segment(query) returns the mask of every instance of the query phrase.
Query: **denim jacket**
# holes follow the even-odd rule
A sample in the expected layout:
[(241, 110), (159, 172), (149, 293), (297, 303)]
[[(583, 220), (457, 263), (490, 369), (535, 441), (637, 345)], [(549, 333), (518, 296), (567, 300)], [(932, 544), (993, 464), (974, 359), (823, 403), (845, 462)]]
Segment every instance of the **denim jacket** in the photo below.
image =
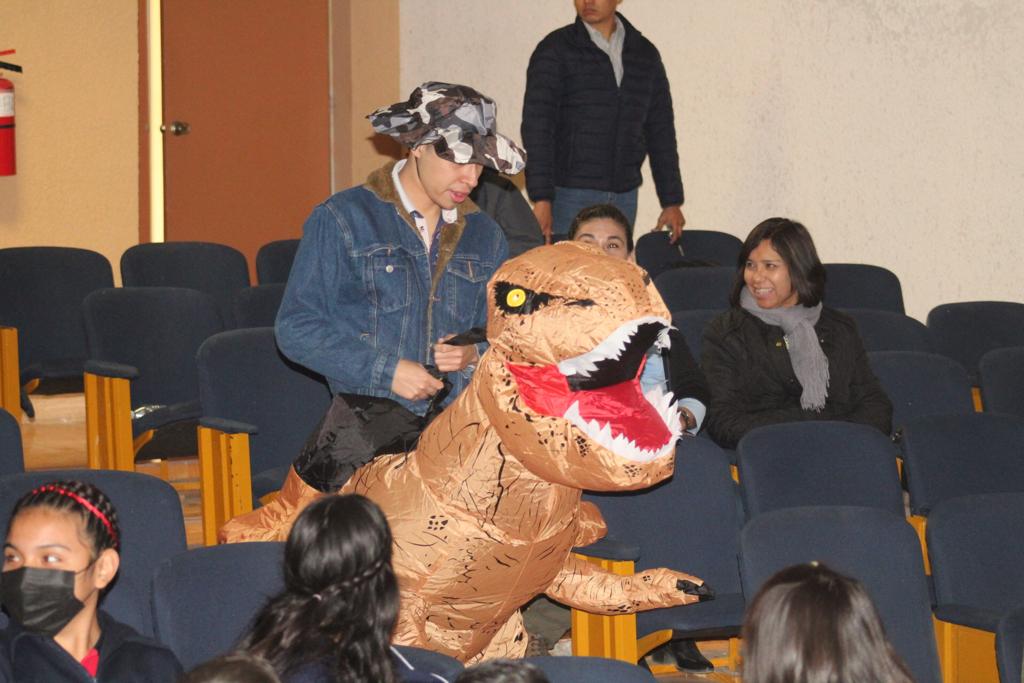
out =
[[(397, 361), (403, 358), (425, 364), (433, 362), (432, 347), (439, 337), (486, 325), (487, 310), (486, 283), (507, 255), (507, 244), (498, 225), (468, 200), (458, 207), (458, 220), (440, 228), (441, 251), (457, 239), (453, 252), (438, 281), (434, 299), (429, 302), (432, 276), (428, 251), (396, 193), (389, 164), (371, 174), (365, 185), (339, 192), (315, 208), (307, 220), (276, 322), (276, 338), (281, 351), (290, 359), (326, 377), (332, 392), (392, 398), (419, 415), (425, 413), (428, 401), (409, 401), (390, 392)], [(447, 403), (466, 387), (472, 370), (447, 373), (453, 385)]]

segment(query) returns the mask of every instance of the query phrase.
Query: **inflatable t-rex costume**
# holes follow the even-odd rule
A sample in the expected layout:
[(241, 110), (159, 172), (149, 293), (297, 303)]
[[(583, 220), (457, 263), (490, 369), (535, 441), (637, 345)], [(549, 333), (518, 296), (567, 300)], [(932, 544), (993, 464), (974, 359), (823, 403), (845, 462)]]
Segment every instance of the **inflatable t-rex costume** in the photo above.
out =
[[(365, 494), (385, 510), (395, 538), (394, 563), (403, 598), (395, 641), (443, 652), (465, 661), (501, 656), (522, 656), (528, 643), (518, 609), (539, 593), (591, 613), (616, 614), (698, 601), (676, 587), (679, 579), (702, 583), (700, 579), (664, 568), (626, 577), (611, 574), (569, 553), (572, 547), (596, 541), (606, 530), (596, 506), (581, 501), (581, 490), (628, 490), (648, 487), (672, 474), (680, 419), (670, 395), (657, 390), (644, 397), (638, 379), (646, 354), (654, 344), (668, 344), (669, 313), (644, 271), (631, 264), (604, 256), (591, 247), (569, 242), (535, 249), (502, 265), (489, 283), (488, 351), (484, 354), (468, 388), (426, 428), (413, 452), (382, 456), (358, 470), (340, 492)], [(276, 512), (282, 537), (299, 509), (318, 494), (304, 489), (293, 471)], [(235, 533), (237, 539), (259, 536)]]

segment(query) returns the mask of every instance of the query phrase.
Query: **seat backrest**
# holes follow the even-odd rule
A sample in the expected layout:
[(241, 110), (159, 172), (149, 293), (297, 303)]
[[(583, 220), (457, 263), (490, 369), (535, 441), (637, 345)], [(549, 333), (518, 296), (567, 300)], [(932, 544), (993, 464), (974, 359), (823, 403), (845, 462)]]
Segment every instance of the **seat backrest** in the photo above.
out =
[(547, 657), (530, 657), (525, 660), (543, 671), (551, 683), (575, 683), (585, 681), (589, 683), (653, 683), (657, 680), (649, 671), (623, 661), (609, 659), (601, 657)]
[(992, 349), (1017, 346), (1024, 346), (1024, 303), (988, 301), (975, 301), (939, 305), (932, 309), (927, 316), (927, 325), (932, 334), (936, 351), (957, 361), (967, 369), (973, 380), (977, 378), (979, 361), (984, 354)]
[(715, 588), (717, 593), (740, 593), (740, 588), (736, 560), (736, 540), (740, 524), (735, 485), (730, 473), (728, 458), (712, 441), (702, 438), (683, 438), (677, 447), (674, 477), (645, 490), (617, 493), (587, 493), (583, 496), (597, 505), (607, 523), (610, 537), (639, 545), (642, 552), (636, 568), (671, 567), (699, 576)]
[(893, 404), (893, 425), (895, 434), (907, 421), (930, 415), (964, 414), (974, 412), (970, 381), (964, 368), (953, 360), (942, 355), (908, 351), (881, 351), (868, 353), (869, 362), (874, 373)]
[(19, 423), (8, 411), (0, 408), (0, 476), (19, 473), (24, 471), (24, 464), (22, 440)]
[(647, 271), (651, 277), (655, 278), (666, 270), (673, 268), (682, 264), (685, 260), (680, 244), (673, 244), (669, 242), (669, 233), (660, 231), (646, 233), (639, 237), (636, 242), (634, 251), (636, 263)]
[(944, 500), (935, 506), (928, 518), (926, 537), (937, 606), (950, 605), (963, 606), (991, 613), (991, 631), (999, 618), (1014, 607), (1024, 605), (1024, 545), (1021, 541), (1021, 523), (1024, 518), (1024, 491), (1017, 493), (1005, 493), (974, 495)]
[(122, 256), (120, 265), (124, 287), (178, 287), (196, 289), (209, 295), (213, 298), (226, 325), (231, 327), (232, 303), (235, 292), (250, 285), (247, 259), (242, 252), (230, 246), (214, 243), (185, 241), (141, 244), (127, 249)]
[(886, 310), (901, 314), (905, 313), (901, 285), (898, 277), (891, 271), (883, 267), (865, 264), (828, 263), (824, 264), (826, 280), (824, 304), (834, 308), (865, 308)]
[(725, 267), (734, 268), (738, 266), (738, 259), (743, 247), (743, 241), (734, 235), (716, 230), (706, 230), (691, 229), (683, 231), (680, 241), (684, 255), (688, 258), (713, 262)]
[(673, 325), (678, 328), (685, 338), (688, 347), (693, 357), (699, 361), (701, 357), (702, 341), (705, 328), (710, 321), (722, 313), (724, 309), (695, 309), (691, 310), (673, 311), (672, 316)]
[(87, 356), (85, 332), (82, 319), (81, 304), (86, 295), (98, 289), (113, 287), (112, 267), (105, 256), (91, 250), (62, 247), (17, 247), (0, 249), (0, 325), (18, 328), (19, 354), (23, 382), (41, 376), (40, 364), (64, 361), (76, 362), (78, 374)]
[(1024, 417), (1024, 345), (991, 350), (982, 357), (979, 363), (979, 378), (984, 409), (987, 412), (998, 412)]
[(929, 353), (934, 351), (928, 328), (918, 320), (896, 312), (863, 308), (853, 308), (842, 311), (854, 318), (866, 351), (913, 351)]
[(864, 586), (878, 610), (889, 640), (909, 668), (918, 683), (941, 683), (927, 586), (919, 541), (913, 529), (902, 517), (887, 511), (873, 508), (831, 506), (791, 508), (771, 511), (751, 519), (742, 530), (740, 537), (740, 560), (744, 592), (749, 602), (767, 579), (783, 568), (813, 561), (821, 561), (840, 573), (858, 579)]
[(725, 309), (729, 307), (729, 296), (736, 274), (735, 267), (687, 267), (668, 270), (654, 278), (654, 282), (666, 305), (670, 311), (702, 309)]
[(274, 327), (278, 310), (282, 301), (285, 288), (285, 284), (267, 284), (241, 289), (236, 292), (233, 304), (233, 315), (236, 328)]
[(117, 513), (121, 532), (120, 568), (114, 585), (103, 598), (102, 607), (116, 619), (147, 635), (153, 634), (151, 611), (149, 605), (150, 579), (162, 561), (187, 549), (181, 500), (173, 487), (158, 478), (134, 472), (71, 469), (27, 472), (0, 478), (0, 530), (6, 531), (14, 504), (23, 495), (37, 486), (56, 480), (78, 480), (93, 483), (109, 497)]
[(279, 283), (286, 283), (299, 245), (300, 239), (284, 239), (270, 242), (260, 247), (256, 257), (256, 266), (257, 280), (260, 285)]
[(971, 414), (927, 417), (909, 422), (904, 427), (901, 441), (911, 509), (914, 514), (928, 515), (931, 509), (944, 500), (955, 497), (978, 494), (1024, 491), (1024, 418), (1000, 414), (972, 413)]
[(871, 507), (887, 510), (897, 515), (903, 515), (903, 500), (896, 463), (898, 452), (890, 438), (868, 425), (844, 422), (802, 422), (764, 426), (748, 432), (737, 445), (741, 493), (748, 519), (772, 510), (792, 507), (835, 505)]
[(133, 408), (143, 405), (169, 405), (198, 399), (198, 385), (195, 358), (198, 349), (204, 339), (224, 329), (214, 301), (207, 295), (193, 289), (165, 287), (126, 287), (100, 290), (88, 295), (83, 303), (90, 359), (131, 365), (138, 369), (140, 375), (132, 381), (131, 396)]
[(674, 244), (670, 242), (670, 233), (661, 231), (647, 233), (636, 240), (635, 255), (637, 263), (655, 277), (667, 270), (675, 268), (688, 262), (697, 262), (708, 265), (735, 267), (743, 242), (733, 235), (719, 231), (688, 229), (683, 231), (681, 238)]
[(163, 562), (156, 572), (152, 584), (152, 605), (157, 639), (173, 651), (186, 670), (231, 650), (245, 633), (252, 619), (268, 600), (283, 589), (283, 543), (250, 542), (200, 548), (181, 553)]
[(256, 427), (257, 432), (250, 437), (251, 470), (254, 474), (276, 467), (289, 465), (299, 454), (305, 442), (329, 406), (331, 395), (323, 378), (285, 359), (277, 349), (273, 327), (230, 330), (212, 336), (203, 343), (197, 355), (200, 399), (204, 417), (214, 417), (247, 423)]
[(997, 662), (1000, 678), (1000, 683), (1017, 683), (1022, 680), (1022, 658), (1024, 658), (1024, 604), (1013, 610), (1002, 618), (997, 626), (996, 639)]

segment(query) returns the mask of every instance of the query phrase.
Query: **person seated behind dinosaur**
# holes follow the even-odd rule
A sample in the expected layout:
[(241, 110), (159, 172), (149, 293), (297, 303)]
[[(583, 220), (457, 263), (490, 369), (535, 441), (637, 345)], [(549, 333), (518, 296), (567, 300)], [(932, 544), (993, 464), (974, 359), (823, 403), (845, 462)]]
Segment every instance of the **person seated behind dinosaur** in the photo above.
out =
[[(675, 394), (679, 404), (679, 416), (683, 423), (683, 433), (696, 434), (707, 418), (711, 393), (706, 380), (696, 363), (683, 335), (674, 329), (668, 334), (672, 344), (667, 352), (649, 355), (639, 381), (646, 392), (656, 384), (666, 386)], [(611, 204), (597, 204), (582, 211), (573, 219), (569, 229), (569, 239), (588, 243), (603, 249), (605, 254), (614, 258), (633, 260), (633, 227), (624, 213)], [(683, 671), (699, 674), (713, 672), (715, 668), (690, 639), (676, 639), (651, 653), (656, 662), (669, 664), (671, 660)], [(557, 635), (552, 636), (561, 624), (551, 613), (552, 609), (540, 598), (523, 614), (527, 630), (537, 628), (545, 640), (558, 639)], [(553, 628), (548, 626), (553, 621), (558, 623)]]
[[(686, 433), (696, 435), (706, 420), (710, 394), (707, 382), (680, 332), (674, 329), (670, 331), (671, 345), (667, 354), (649, 356), (640, 380), (645, 391), (658, 383), (666, 384), (677, 398)], [(612, 204), (598, 204), (582, 210), (574, 219), (570, 228), (569, 239), (594, 244), (614, 258), (633, 261), (634, 242), (632, 227), (624, 214)]]

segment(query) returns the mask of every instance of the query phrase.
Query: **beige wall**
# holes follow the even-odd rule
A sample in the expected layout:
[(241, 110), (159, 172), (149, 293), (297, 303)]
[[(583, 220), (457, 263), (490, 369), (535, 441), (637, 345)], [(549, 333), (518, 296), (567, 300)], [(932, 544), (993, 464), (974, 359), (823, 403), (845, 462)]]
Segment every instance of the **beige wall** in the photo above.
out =
[[(921, 319), (937, 303), (978, 299), (1024, 299), (1015, 271), (1024, 252), (1018, 232), (1024, 225), (1024, 127), (1019, 123), (1024, 84), (1024, 5), (1017, 0), (883, 0), (750, 2), (746, 0), (624, 0), (621, 10), (661, 50), (673, 89), (689, 226), (726, 230), (742, 237), (762, 218), (782, 214), (804, 221), (814, 234), (823, 260), (876, 263), (892, 269), (901, 277), (909, 314)], [(526, 64), (542, 35), (574, 19), (571, 0), (401, 0), (401, 84), (403, 93), (425, 79), (463, 81), (494, 97), (499, 105), (499, 128), (518, 137)], [(638, 232), (645, 231), (658, 215), (650, 178), (641, 189)]]
[(362, 182), (370, 172), (399, 152), (398, 146), (373, 135), (373, 131), (365, 117), (373, 110), (401, 99), (399, 89), (399, 0), (331, 0), (332, 44), (332, 68), (334, 147), (333, 151), (334, 189), (340, 190)]
[(105, 253), (118, 273), (117, 263), (124, 249), (138, 242), (138, 59), (137, 0), (5, 0), (0, 3), (0, 49), (10, 47), (18, 50), (10, 59), (26, 69), (10, 78), (15, 83), (18, 175), (0, 178), (0, 246), (51, 245), (84, 247)]

